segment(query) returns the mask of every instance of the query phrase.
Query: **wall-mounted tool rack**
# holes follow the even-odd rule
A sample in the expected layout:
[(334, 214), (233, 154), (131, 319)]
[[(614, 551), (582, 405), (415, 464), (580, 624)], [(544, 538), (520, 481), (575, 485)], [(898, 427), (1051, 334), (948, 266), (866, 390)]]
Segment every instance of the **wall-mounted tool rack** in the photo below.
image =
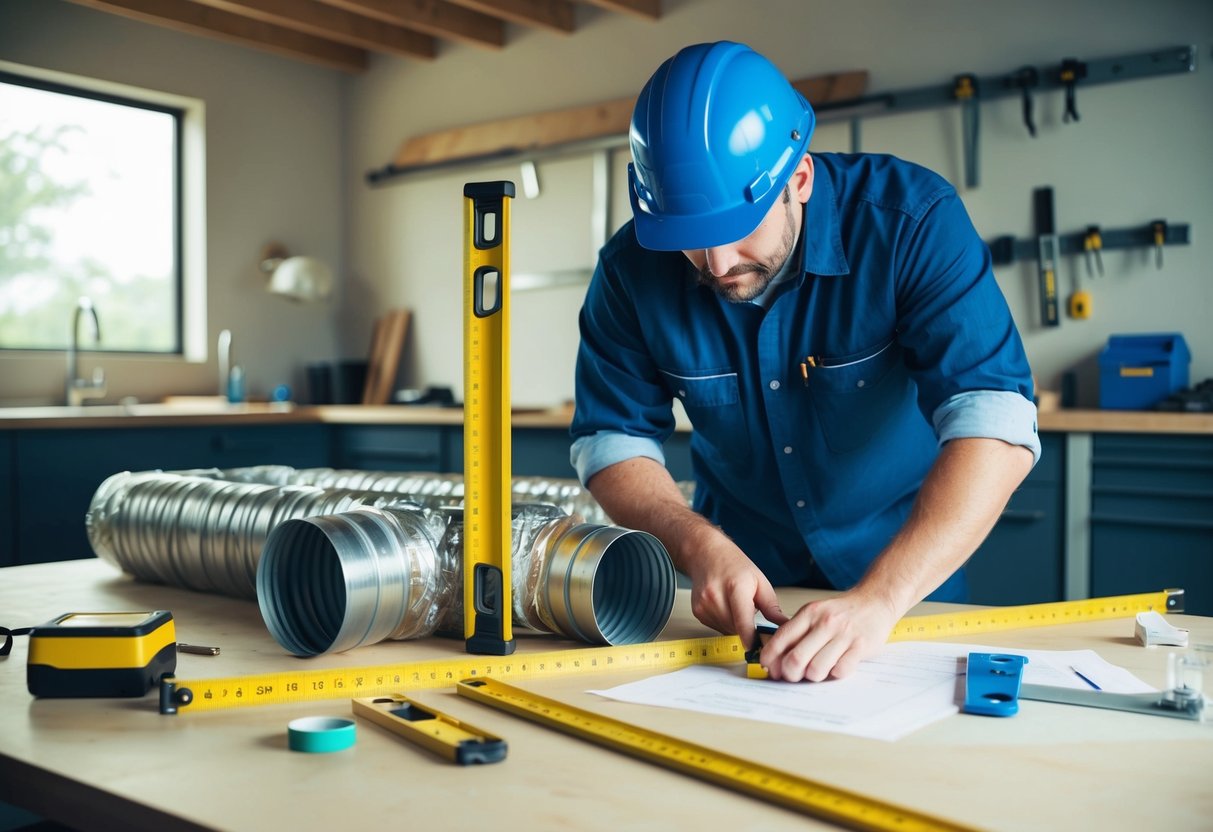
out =
[(1079, 119), (1075, 101), (1075, 88), (1196, 71), (1196, 46), (1185, 45), (1114, 57), (1082, 61), (1068, 57), (1055, 65), (1022, 67), (1009, 73), (979, 77), (972, 74), (958, 74), (951, 83), (867, 95), (859, 98), (822, 103), (815, 108), (820, 122), (851, 120), (851, 151), (860, 151), (860, 120), (870, 118), (949, 106), (961, 106), (965, 113), (965, 158), (966, 186), (977, 186), (978, 103), (1013, 96), (1023, 98), (1025, 125), (1032, 136), (1036, 135), (1032, 113), (1032, 96), (1039, 92), (1066, 90), (1066, 121)]
[[(1161, 244), (1157, 237), (1155, 221), (1142, 226), (1101, 230), (1102, 249), (1156, 248), (1160, 245), (1189, 245), (1189, 225), (1165, 223), (1161, 234)], [(1010, 236), (1001, 236), (987, 241), (995, 265), (1005, 265), (1017, 260), (1036, 260), (1039, 255), (1039, 244), (1037, 238), (1019, 239)], [(1085, 254), (1087, 233), (1086, 230), (1058, 235), (1060, 255)]]

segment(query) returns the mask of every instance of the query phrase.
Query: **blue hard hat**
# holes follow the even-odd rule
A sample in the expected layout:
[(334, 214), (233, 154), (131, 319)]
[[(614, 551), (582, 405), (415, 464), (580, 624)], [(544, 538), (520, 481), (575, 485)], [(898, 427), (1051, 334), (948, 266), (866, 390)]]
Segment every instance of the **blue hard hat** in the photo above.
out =
[(744, 44), (721, 42), (688, 46), (660, 66), (640, 93), (633, 114), (629, 136), (633, 161), (629, 166), (629, 188), (638, 242), (646, 248), (667, 251), (704, 249), (736, 242), (754, 232), (780, 194), (806, 150), (816, 120), (811, 106), (770, 61)]

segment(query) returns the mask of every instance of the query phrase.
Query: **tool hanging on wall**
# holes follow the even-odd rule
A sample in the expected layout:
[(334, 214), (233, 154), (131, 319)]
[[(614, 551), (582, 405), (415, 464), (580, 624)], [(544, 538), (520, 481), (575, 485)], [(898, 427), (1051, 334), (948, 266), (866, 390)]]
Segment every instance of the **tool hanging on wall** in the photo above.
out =
[(1100, 277), (1104, 276), (1104, 269), (1100, 252), (1103, 245), (1100, 225), (1088, 225), (1083, 240), (1083, 247), (1086, 254), (1086, 268), (1089, 276), (1095, 277), (1097, 272)]
[(1052, 187), (1044, 187), (1034, 190), (1034, 208), (1037, 239), (1039, 288), (1042, 324), (1052, 327), (1059, 326), (1056, 268), (1060, 253), (1056, 231), (1053, 192)]
[[(1155, 263), (1160, 269), (1162, 262), (1161, 247), (1168, 245), (1189, 245), (1190, 226), (1185, 223), (1172, 223), (1162, 220), (1157, 220), (1147, 225), (1132, 227), (1100, 230), (1100, 251), (1106, 250), (1153, 247), (1155, 251)], [(1040, 253), (1037, 239), (1021, 239), (1005, 235), (986, 240), (991, 252), (993, 265), (998, 266), (1011, 264), (1015, 261), (1036, 259)], [(1087, 230), (1057, 235), (1059, 249), (1061, 256), (1086, 253)]]
[(1063, 123), (1081, 120), (1076, 108), (1076, 98), (1075, 87), (1078, 81), (1085, 79), (1088, 73), (1087, 64), (1072, 58), (1067, 58), (1062, 61), (1058, 76), (1065, 89), (1065, 110), (1063, 116)]
[(969, 73), (957, 76), (954, 83), (954, 96), (962, 104), (962, 116), (966, 187), (973, 188), (979, 185), (979, 166), (978, 157), (980, 121), (979, 87), (977, 77), (973, 74)]
[(1033, 90), (1039, 85), (1040, 79), (1038, 70), (1032, 66), (1025, 66), (1014, 72), (1008, 80), (1008, 84), (1020, 90), (1022, 99), (1022, 114), (1024, 123), (1031, 137), (1035, 139), (1037, 132), (1034, 120)]
[(467, 652), (508, 656), (516, 647), (512, 631), (511, 536), (511, 464), (509, 241), (510, 201), (516, 194), (513, 181), (467, 183), (464, 188), (464, 349), (465, 379), (464, 466), (464, 626)]
[(1163, 264), (1163, 245), (1167, 242), (1168, 232), (1168, 225), (1166, 220), (1154, 220), (1151, 224), (1151, 229), (1155, 253), (1156, 267), (1161, 271)]

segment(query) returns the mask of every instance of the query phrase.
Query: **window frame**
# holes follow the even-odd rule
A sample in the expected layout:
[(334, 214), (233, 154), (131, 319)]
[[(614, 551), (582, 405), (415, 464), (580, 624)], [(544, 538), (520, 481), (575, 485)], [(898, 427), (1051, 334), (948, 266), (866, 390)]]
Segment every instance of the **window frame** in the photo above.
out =
[[(93, 347), (93, 351), (112, 355), (172, 357), (188, 359), (185, 312), (184, 308), (186, 292), (185, 239), (186, 135), (188, 111), (184, 104), (164, 103), (75, 84), (33, 74), (23, 74), (16, 66), (0, 64), (0, 82), (166, 114), (173, 118), (173, 200), (173, 264), (172, 284), (174, 288), (172, 348), (165, 350), (111, 350)], [(5, 347), (0, 344), (0, 354), (62, 352), (66, 347)]]

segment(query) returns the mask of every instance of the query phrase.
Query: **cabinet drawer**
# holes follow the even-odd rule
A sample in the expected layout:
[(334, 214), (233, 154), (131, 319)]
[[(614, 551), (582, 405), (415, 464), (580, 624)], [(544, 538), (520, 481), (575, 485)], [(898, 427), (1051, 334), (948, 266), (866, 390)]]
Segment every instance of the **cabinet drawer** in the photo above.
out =
[(1213, 493), (1213, 437), (1204, 436), (1129, 434), (1098, 434), (1093, 437), (1092, 454), (1092, 484), (1096, 489), (1115, 488), (1144, 488)]
[[(439, 426), (416, 426), (348, 425), (337, 427), (333, 441), (334, 467), (374, 471), (420, 471), (439, 472), (451, 470), (444, 449), (443, 428)], [(460, 459), (459, 470), (463, 466)]]
[(1102, 596), (1139, 593), (1169, 588), (1183, 588), (1185, 592), (1185, 612), (1200, 615), (1213, 615), (1213, 532), (1207, 524), (1190, 526), (1182, 523), (1150, 524), (1093, 519), (1091, 531), (1092, 553), (1091, 575), (1093, 596)]
[(1063, 592), (1063, 524), (1060, 485), (1025, 483), (1012, 497), (995, 527), (966, 566), (971, 602), (998, 605), (1037, 603), (1060, 600)]

